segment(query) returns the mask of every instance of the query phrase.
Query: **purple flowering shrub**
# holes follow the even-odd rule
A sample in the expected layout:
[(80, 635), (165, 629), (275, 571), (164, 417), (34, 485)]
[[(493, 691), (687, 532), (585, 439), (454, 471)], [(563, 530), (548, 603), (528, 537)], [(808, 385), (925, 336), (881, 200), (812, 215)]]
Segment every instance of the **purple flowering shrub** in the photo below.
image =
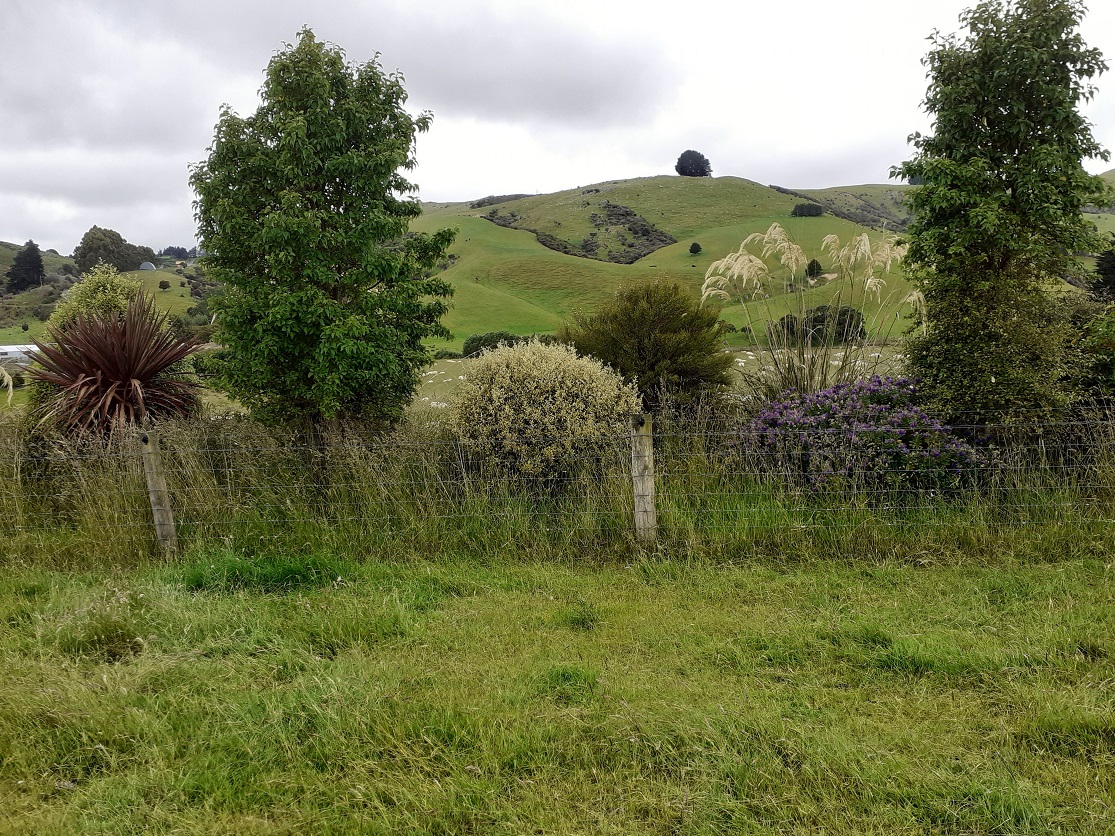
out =
[(767, 405), (742, 433), (746, 450), (759, 456), (766, 469), (813, 488), (840, 487), (875, 491), (898, 490), (930, 491), (954, 488), (966, 483), (985, 462), (984, 456), (915, 404), (914, 384), (906, 378), (874, 378), (839, 384), (812, 394), (788, 393)]

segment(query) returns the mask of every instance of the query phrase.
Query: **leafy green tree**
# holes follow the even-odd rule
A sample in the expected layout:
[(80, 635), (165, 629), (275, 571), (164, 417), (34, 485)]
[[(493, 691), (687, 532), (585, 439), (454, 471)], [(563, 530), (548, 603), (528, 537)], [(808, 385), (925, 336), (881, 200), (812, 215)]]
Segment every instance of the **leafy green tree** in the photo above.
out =
[(702, 389), (721, 389), (730, 382), (729, 373), (734, 358), (723, 349), (718, 310), (702, 306), (678, 284), (671, 282), (645, 281), (619, 290), (613, 299), (591, 315), (579, 314), (563, 330), (561, 338), (574, 346), (578, 352), (596, 357), (636, 385), (647, 409), (657, 411), (663, 404), (663, 397), (684, 404), (692, 401)]
[(712, 172), (710, 161), (701, 153), (691, 149), (683, 152), (679, 157), (675, 166), (675, 170), (679, 175), (689, 177), (710, 177)]
[(816, 258), (812, 258), (807, 264), (805, 274), (808, 279), (817, 279), (821, 277), (824, 271), (822, 265)]
[(966, 36), (932, 34), (932, 48), (925, 59), (930, 81), (924, 105), (934, 117), (934, 133), (912, 137), (916, 155), (891, 173), (921, 184), (910, 191), (909, 204), (913, 211), (906, 265), (921, 294), (920, 328), (910, 337), (909, 363), (931, 405), (946, 421), (986, 426), (1001, 421), (1016, 425), (1033, 419), (1036, 411), (1056, 411), (1072, 397), (1065, 384), (1073, 356), (1067, 347), (1072, 331), (1048, 289), (1083, 269), (1072, 253), (1099, 250), (1100, 241), (1080, 213), (1087, 203), (1105, 204), (1111, 199), (1103, 181), (1082, 169), (1083, 158), (1108, 158), (1077, 106), (1094, 94), (1088, 80), (1108, 69), (1099, 51), (1087, 47), (1076, 30), (1085, 10), (1080, 0), (987, 0), (960, 15)]
[(414, 137), (429, 128), (430, 114), (413, 117), (402, 108), (407, 98), (400, 75), (386, 75), (375, 60), (352, 66), (338, 47), (316, 41), (310, 29), (302, 29), (296, 45), (287, 45), (268, 65), (259, 109), (248, 118), (223, 110), (207, 160), (193, 168), (190, 181), (197, 194), (195, 206), (207, 274), (228, 288), (218, 304), (219, 340), (228, 348), (218, 369), (219, 384), (264, 420), (292, 420), (314, 424), (340, 418), (394, 420), (417, 386), (419, 369), (431, 359), (422, 339), (450, 336), (440, 321), (452, 288), (445, 280), (427, 275), (443, 257), (455, 234), (449, 229), (430, 235), (408, 233), (408, 223), (422, 212), (418, 201), (404, 197), (416, 189), (400, 172), (413, 168)]
[(11, 266), (6, 273), (6, 288), (9, 293), (17, 293), (41, 285), (45, 275), (41, 252), (38, 246), (33, 240), (29, 240), (17, 253)]
[(144, 261), (153, 261), (156, 256), (151, 248), (130, 244), (115, 230), (101, 228), (94, 225), (83, 236), (73, 255), (79, 273), (84, 273), (102, 262), (113, 266), (120, 272), (136, 271)]
[(699, 254), (702, 250), (701, 244), (697, 242), (692, 242), (689, 249), (690, 254), (695, 255)]

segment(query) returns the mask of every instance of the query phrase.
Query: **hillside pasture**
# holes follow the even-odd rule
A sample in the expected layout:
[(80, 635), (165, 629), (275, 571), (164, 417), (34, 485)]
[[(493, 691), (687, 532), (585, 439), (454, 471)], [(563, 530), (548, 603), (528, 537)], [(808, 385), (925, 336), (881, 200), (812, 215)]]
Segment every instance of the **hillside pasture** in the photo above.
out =
[[(518, 211), (525, 225), (537, 224), (544, 231), (577, 229), (584, 233), (592, 227), (588, 220), (592, 206), (606, 199), (629, 206), (679, 239), (628, 266), (563, 254), (539, 244), (532, 232), (499, 226), (481, 218), (491, 207), (471, 209), (467, 203), (427, 204), (425, 213), (411, 225), (414, 230), (428, 232), (448, 226), (459, 230), (451, 251), (457, 258), (442, 275), (456, 288), (451, 311), (443, 320), (455, 336), (449, 343), (438, 341), (430, 345), (459, 348), (469, 334), (504, 330), (518, 334), (553, 331), (577, 311), (590, 312), (625, 284), (656, 278), (678, 281), (697, 298), (709, 264), (736, 249), (748, 234), (765, 231), (773, 222), (781, 223), (809, 255), (828, 265), (819, 247), (826, 234), (837, 234), (845, 243), (866, 228), (829, 215), (816, 218), (790, 218), (794, 200), (768, 188), (737, 178), (656, 177), (614, 182), (506, 202), (493, 207), (503, 212)], [(743, 314), (726, 305), (725, 318), (738, 325), (743, 323)], [(701, 254), (688, 253), (694, 240), (702, 245)], [(902, 281), (897, 275), (888, 287), (897, 291)], [(769, 292), (777, 294), (785, 288), (772, 287)]]

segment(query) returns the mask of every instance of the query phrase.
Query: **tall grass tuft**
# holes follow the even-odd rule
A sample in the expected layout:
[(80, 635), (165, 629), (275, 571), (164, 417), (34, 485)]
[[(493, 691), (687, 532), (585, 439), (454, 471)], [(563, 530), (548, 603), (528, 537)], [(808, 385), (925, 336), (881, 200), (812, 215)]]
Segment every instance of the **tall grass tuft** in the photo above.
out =
[[(745, 238), (737, 250), (709, 266), (702, 289), (702, 299), (741, 303), (751, 332), (762, 337), (757, 344), (762, 361), (756, 371), (742, 371), (747, 388), (767, 401), (787, 391), (809, 394), (878, 373), (883, 354), (879, 349), (889, 340), (898, 317), (900, 302), (884, 295), (887, 275), (905, 250), (894, 238), (874, 242), (865, 232), (843, 246), (836, 235), (827, 235), (821, 247), (831, 266), (827, 272), (809, 271), (810, 259), (777, 222), (764, 233), (755, 233)], [(769, 298), (781, 282), (780, 292), (791, 295), (790, 313), (778, 318), (770, 306), (765, 322), (755, 321), (748, 302)], [(861, 312), (870, 301), (877, 310), (861, 336), (849, 330), (839, 312), (847, 310)], [(817, 317), (818, 308), (809, 308), (807, 290), (824, 284), (837, 288), (827, 306), (832, 315)], [(770, 262), (776, 260), (781, 269), (780, 278), (771, 271)]]

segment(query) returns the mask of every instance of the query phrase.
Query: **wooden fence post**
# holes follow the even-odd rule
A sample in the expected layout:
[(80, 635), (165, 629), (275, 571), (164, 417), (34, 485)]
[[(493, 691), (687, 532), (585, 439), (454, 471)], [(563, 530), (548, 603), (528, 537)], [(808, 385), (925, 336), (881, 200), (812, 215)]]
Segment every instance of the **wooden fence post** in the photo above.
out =
[(177, 538), (161, 454), (157, 437), (151, 432), (144, 432), (141, 437), (143, 464), (157, 537), (164, 552), (168, 556), (176, 553), (178, 548)]
[(634, 415), (632, 435), (632, 475), (636, 537), (640, 543), (654, 542), (657, 538), (652, 419), (650, 414)]

